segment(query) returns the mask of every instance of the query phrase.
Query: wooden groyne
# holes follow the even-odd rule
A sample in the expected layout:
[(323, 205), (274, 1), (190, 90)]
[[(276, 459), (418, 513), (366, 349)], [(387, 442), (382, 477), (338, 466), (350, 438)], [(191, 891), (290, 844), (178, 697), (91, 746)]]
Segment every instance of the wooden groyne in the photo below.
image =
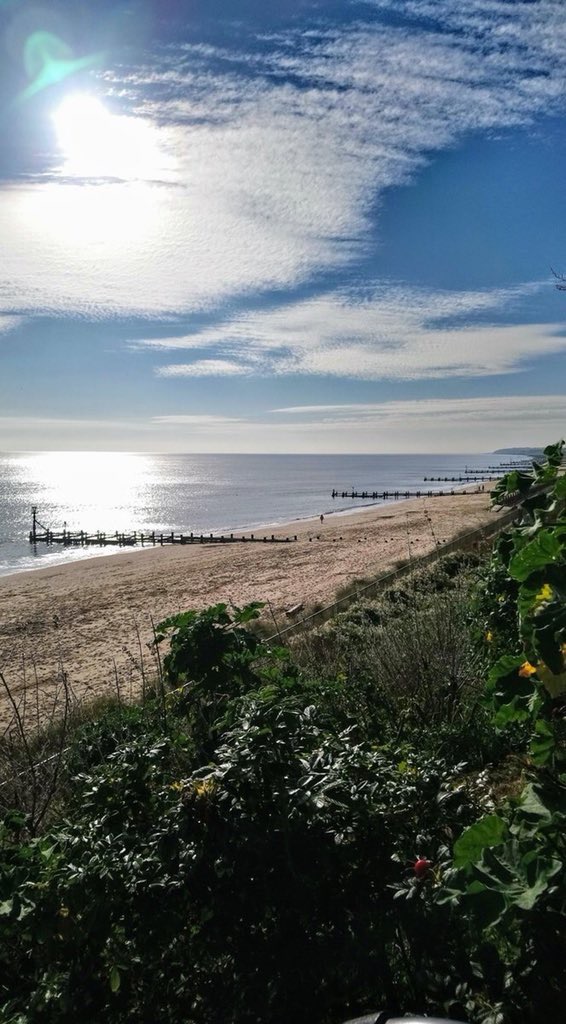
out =
[(224, 535), (184, 533), (157, 533), (153, 531), (149, 533), (138, 532), (110, 534), (98, 531), (96, 533), (47, 530), (43, 532), (29, 533), (29, 542), (33, 544), (44, 543), (49, 545), (58, 544), (66, 546), (116, 546), (120, 547), (137, 546), (153, 546), (199, 544), (254, 543), (289, 543), (297, 540), (297, 536), (279, 537), (272, 535)]
[(492, 475), (477, 475), (457, 476), (448, 477), (450, 476), (441, 477), (427, 476), (423, 478), (424, 482), (454, 482), (473, 483), (479, 481), (491, 479)]
[[(385, 491), (380, 492), (376, 491), (359, 491), (355, 490), (345, 491), (341, 491), (334, 489), (331, 495), (332, 498), (343, 498), (377, 500), (403, 500), (415, 497), (426, 497), (430, 498), (440, 496), (446, 496), (450, 495), (455, 496), (468, 494), (471, 492), (464, 490), (458, 491), (453, 489), (447, 490)], [(475, 493), (480, 489), (477, 487)]]
[(48, 545), (59, 544), (65, 546), (98, 546), (103, 547), (112, 546), (121, 547), (208, 544), (253, 543), (289, 543), (297, 541), (297, 536), (278, 537), (274, 535), (238, 534), (233, 533), (218, 535), (212, 533), (206, 534), (163, 532), (144, 532), (136, 531), (107, 533), (102, 531), (90, 532), (85, 531), (53, 530), (40, 523), (37, 518), (37, 507), (32, 506), (32, 528), (29, 534), (29, 542), (33, 544), (44, 543)]

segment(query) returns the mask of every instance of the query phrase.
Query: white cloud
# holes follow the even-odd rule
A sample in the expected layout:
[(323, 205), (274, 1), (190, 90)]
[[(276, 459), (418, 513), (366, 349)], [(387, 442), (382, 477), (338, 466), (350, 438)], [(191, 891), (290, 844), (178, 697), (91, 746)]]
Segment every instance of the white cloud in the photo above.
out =
[(322, 453), (389, 452), (455, 452), (489, 450), (497, 447), (545, 444), (564, 435), (566, 428), (566, 401), (561, 394), (449, 399), (434, 399), (353, 404), (291, 407), (223, 426), (220, 422), (198, 428), (189, 422), (185, 434), (182, 422), (177, 423), (174, 438), (153, 438), (157, 448), (172, 442), (179, 451), (272, 452), (318, 452)]
[(184, 425), (200, 427), (206, 427), (225, 424), (242, 422), (241, 418), (235, 417), (228, 417), (220, 415), (192, 414), (170, 414), (168, 415), (154, 416), (152, 420), (153, 423), (168, 425)]
[(0, 335), (9, 333), (16, 328), (24, 321), (24, 317), (13, 316), (0, 314)]
[(103, 419), (54, 416), (0, 416), (0, 436), (2, 440), (2, 448), (6, 451), (51, 451), (86, 450), (104, 451), (145, 450), (151, 448), (152, 436), (152, 426), (146, 421), (123, 419)]
[(176, 169), (173, 182), (75, 183), (63, 179), (14, 185), (0, 191), (0, 236), (3, 242), (3, 280), (0, 301), (6, 308), (88, 316), (133, 313), (151, 316), (199, 308), (251, 290), (292, 287), (320, 270), (341, 267), (366, 251), (376, 198), (387, 188), (410, 180), (433, 151), (451, 146), (467, 134), (521, 124), (564, 103), (566, 58), (564, 7), (552, 0), (535, 3), (407, 3), (406, 12), (435, 18), (435, 23), (408, 26), (358, 22), (317, 34), (283, 34), (262, 54), (233, 53), (231, 62), (219, 63), (217, 54), (188, 47), (152, 55), (152, 66), (106, 75), (106, 88), (124, 96), (140, 116), (155, 125), (155, 141)]
[[(311, 416), (310, 425), (323, 423), (342, 424), (346, 421), (356, 424), (383, 421), (393, 424), (403, 423), (408, 419), (416, 419), (422, 424), (426, 423), (433, 424), (440, 418), (448, 425), (477, 423), (486, 420), (493, 422), (509, 420), (516, 422), (557, 420), (566, 429), (566, 400), (563, 395), (527, 395), (523, 396), (492, 396), (472, 398), (439, 398), (373, 403), (352, 403), (297, 406), (274, 409), (271, 413), (292, 416)], [(304, 428), (308, 423), (302, 422)]]
[(300, 359), (286, 364), (286, 372), (329, 375), (369, 380), (386, 379), (409, 380), (472, 376), (487, 376), (511, 372), (520, 368), (521, 362), (555, 352), (566, 352), (566, 335), (559, 336), (560, 325), (529, 325), (469, 327), (458, 330), (423, 331), (419, 334), (409, 335), (395, 348), (372, 349), (361, 344), (322, 348), (308, 352)]
[(178, 425), (174, 443), (179, 451), (272, 452), (368, 453), (391, 452), (470, 452), (516, 445), (542, 445), (565, 434), (566, 426), (566, 401), (562, 395), (530, 395), (459, 399), (436, 399), (374, 403), (296, 407), (288, 411), (276, 410), (257, 418), (226, 425), (216, 424), (196, 434), (190, 424), (185, 435), (182, 424)]
[(226, 376), (242, 375), (247, 373), (248, 369), (242, 364), (228, 360), (220, 359), (205, 359), (186, 364), (173, 364), (161, 366), (156, 369), (157, 375), (164, 377), (183, 377)]
[(0, 416), (0, 429), (11, 430), (13, 429), (36, 435), (44, 429), (64, 429), (72, 432), (78, 429), (86, 431), (118, 431), (125, 429), (148, 430), (150, 428), (146, 421), (127, 419), (106, 419), (84, 418), (57, 416), (15, 416)]
[(371, 403), (291, 407), (273, 410), (275, 417), (283, 416), (288, 422), (278, 420), (272, 431), (262, 425), (261, 435), (265, 442), (279, 443), (282, 450), (337, 452), (453, 452), (489, 450), (498, 447), (526, 445), (543, 445), (564, 435), (566, 431), (566, 401), (562, 395), (527, 395), (453, 399), (433, 399)]
[(209, 349), (215, 356), (228, 349), (232, 359), (205, 359), (178, 367), (162, 367), (158, 371), (162, 376), (248, 373), (258, 375), (326, 375), (368, 380), (484, 376), (518, 371), (523, 364), (547, 354), (566, 351), (566, 328), (559, 324), (466, 324), (466, 317), (499, 313), (521, 295), (528, 295), (536, 286), (526, 285), (521, 289), (478, 292), (434, 292), (398, 287), (376, 287), (361, 294), (345, 290), (265, 311), (248, 311), (216, 327), (198, 330), (187, 336), (138, 342), (160, 350)]
[(2, 435), (14, 450), (37, 449), (36, 438), (40, 430), (43, 450), (124, 450), (195, 452), (317, 452), (321, 453), (440, 452), (471, 452), (515, 445), (543, 445), (564, 435), (566, 431), (566, 399), (558, 394), (450, 399), (434, 399), (372, 403), (299, 406), (276, 409), (255, 418), (241, 419), (212, 414), (183, 414), (155, 416), (150, 420), (125, 420), (112, 422), (84, 419), (0, 417)]

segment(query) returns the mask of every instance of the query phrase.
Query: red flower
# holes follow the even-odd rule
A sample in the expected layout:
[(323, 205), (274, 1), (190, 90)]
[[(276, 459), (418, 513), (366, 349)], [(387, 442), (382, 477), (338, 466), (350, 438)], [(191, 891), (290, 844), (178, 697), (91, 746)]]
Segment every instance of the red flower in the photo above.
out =
[(420, 880), (425, 878), (432, 866), (432, 862), (423, 857), (419, 856), (412, 865), (415, 876)]

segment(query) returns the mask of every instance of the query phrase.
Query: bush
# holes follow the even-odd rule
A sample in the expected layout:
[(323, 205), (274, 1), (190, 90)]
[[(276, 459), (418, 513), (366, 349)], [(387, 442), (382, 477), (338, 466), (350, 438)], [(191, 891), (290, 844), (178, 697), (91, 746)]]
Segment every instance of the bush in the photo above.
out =
[[(260, 606), (229, 610), (226, 605), (174, 617), (157, 627), (156, 644), (169, 643), (157, 695), (136, 708), (113, 707), (74, 734), (62, 770), (60, 801), (43, 835), (29, 837), (29, 815), (11, 812), (0, 828), (0, 1019), (16, 1024), (69, 1024), (75, 1020), (157, 1024), (251, 1024), (260, 1021), (329, 1024), (384, 1006), (394, 1015), (411, 1010), (513, 1024), (555, 1014), (565, 980), (554, 960), (564, 908), (563, 778), (556, 774), (560, 729), (543, 716), (550, 705), (516, 658), (493, 665), (486, 703), (483, 676), (493, 656), (475, 589), (475, 560), (456, 559), (417, 575), (294, 644), (292, 651), (268, 647), (251, 630)], [(540, 775), (521, 795), (522, 777), (539, 761)], [(539, 980), (550, 963), (558, 981), (545, 987)], [(532, 727), (531, 762), (521, 753)]]
[(10, 943), (1, 953), (18, 967), (18, 997), (12, 1003), (30, 1021), (72, 1021), (79, 1013), (87, 1019), (174, 1021), (332, 1021), (371, 1003), (401, 1007), (410, 992), (417, 1003), (427, 999), (417, 977), (431, 957), (425, 940), (430, 912), (423, 903), (418, 914), (395, 903), (395, 890), (421, 846), (434, 859), (439, 846), (478, 814), (464, 791), (451, 789), (455, 772), (442, 761), (420, 763), (414, 755), (352, 742), (349, 733), (329, 735), (325, 713), (310, 702), (314, 693), (295, 678), (283, 677), (240, 699), (233, 726), (224, 733), (211, 764), (191, 772), (189, 760), (183, 766), (173, 738), (140, 738), (120, 746), (102, 763), (75, 777), (69, 821), (32, 845), (33, 857), (3, 908), (10, 930)]

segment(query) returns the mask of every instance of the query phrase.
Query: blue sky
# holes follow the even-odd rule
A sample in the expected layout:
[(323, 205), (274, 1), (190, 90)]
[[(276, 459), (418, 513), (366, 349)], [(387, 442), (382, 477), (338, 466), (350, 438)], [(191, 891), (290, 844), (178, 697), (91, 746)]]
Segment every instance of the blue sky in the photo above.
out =
[(172, 451), (294, 451), (317, 452), (469, 451), (550, 441), (565, 433), (566, 295), (555, 289), (549, 266), (566, 270), (566, 22), (562, 0), (345, 0), (341, 2), (213, 0), (30, 4), (25, 0), (0, 1), (3, 59), (0, 72), (0, 449), (110, 449)]

